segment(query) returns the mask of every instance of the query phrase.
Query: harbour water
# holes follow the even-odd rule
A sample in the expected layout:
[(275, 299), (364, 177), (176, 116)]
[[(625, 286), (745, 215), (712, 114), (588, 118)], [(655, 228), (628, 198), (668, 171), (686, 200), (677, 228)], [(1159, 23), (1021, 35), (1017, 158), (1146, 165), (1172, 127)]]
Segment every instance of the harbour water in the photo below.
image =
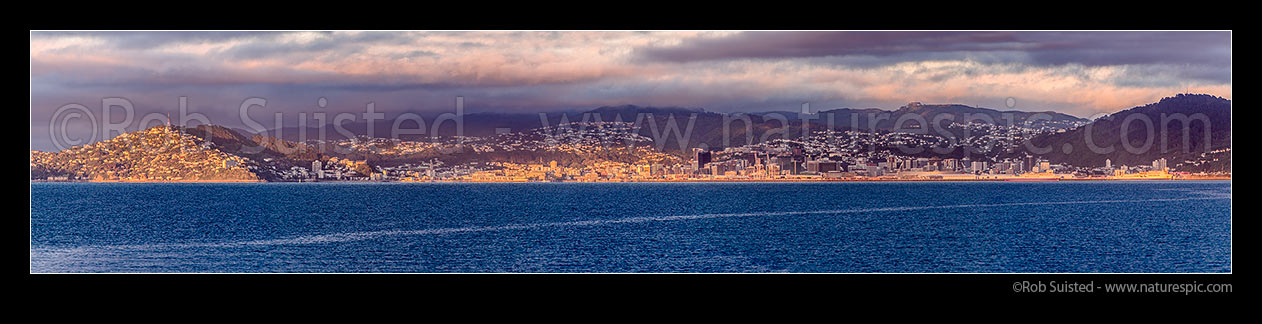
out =
[(749, 272), (827, 273), (1054, 273), (1073, 272), (1150, 273), (1231, 272), (1231, 181), (1078, 181), (1070, 182), (643, 183), (418, 184), (414, 183), (31, 183), (30, 272), (150, 272), (243, 273), (268, 272), (474, 273), (667, 272), (712, 273)]

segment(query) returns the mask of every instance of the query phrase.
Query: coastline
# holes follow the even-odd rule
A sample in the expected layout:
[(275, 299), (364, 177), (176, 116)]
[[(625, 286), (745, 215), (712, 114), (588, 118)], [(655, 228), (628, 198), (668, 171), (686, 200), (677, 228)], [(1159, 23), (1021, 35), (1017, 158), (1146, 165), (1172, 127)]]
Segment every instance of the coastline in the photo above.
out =
[(29, 182), (54, 183), (268, 183), (268, 181), (260, 180), (57, 180), (33, 179)]
[(74, 180), (54, 180), (32, 179), (30, 183), (809, 183), (832, 182), (1045, 182), (1068, 181), (1183, 181), (1232, 180), (1231, 177), (1199, 177), (1195, 178), (1166, 179), (1162, 178), (1084, 178), (1034, 179), (1009, 178), (987, 179), (699, 179), (677, 180), (599, 181), (456, 181), (452, 180), (442, 181), (323, 181), (307, 182), (285, 181), (243, 180), (91, 180), (86, 181)]

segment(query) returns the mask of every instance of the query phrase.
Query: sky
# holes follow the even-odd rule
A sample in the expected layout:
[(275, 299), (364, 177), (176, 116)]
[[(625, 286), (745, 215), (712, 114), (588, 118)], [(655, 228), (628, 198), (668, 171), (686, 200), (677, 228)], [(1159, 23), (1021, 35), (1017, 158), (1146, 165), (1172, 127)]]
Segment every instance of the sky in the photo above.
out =
[[(266, 98), (267, 106), (250, 110), (251, 118), (269, 126), (275, 113), (294, 120), (296, 112), (363, 112), (368, 102), (389, 118), (405, 112), (452, 112), (455, 96), (463, 96), (465, 112), (525, 112), (585, 110), (609, 105), (674, 106), (721, 112), (797, 111), (806, 102), (814, 111), (844, 107), (895, 109), (910, 102), (947, 103), (1030, 111), (1052, 110), (1081, 117), (1115, 112), (1184, 92), (1205, 93), (1231, 99), (1231, 33), (1226, 31), (1024, 31), (410, 31), (252, 32), (232, 31), (106, 32), (32, 31), (30, 37), (32, 149), (51, 149), (50, 130), (58, 131), (67, 104), (79, 104), (100, 114), (103, 98), (124, 98), (134, 106), (133, 130), (147, 113), (178, 113), (179, 97), (186, 97), (188, 112), (204, 115), (214, 123), (239, 127), (241, 102), (251, 97)], [(102, 114), (96, 118), (124, 121), (124, 116)], [(82, 117), (65, 125), (91, 121)]]

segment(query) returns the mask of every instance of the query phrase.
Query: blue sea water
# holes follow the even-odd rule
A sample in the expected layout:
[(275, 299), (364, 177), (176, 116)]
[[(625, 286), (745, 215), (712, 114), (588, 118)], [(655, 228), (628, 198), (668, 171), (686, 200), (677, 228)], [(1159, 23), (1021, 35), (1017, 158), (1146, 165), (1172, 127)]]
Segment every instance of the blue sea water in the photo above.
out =
[(334, 183), (183, 184), (31, 183), (30, 272), (428, 272), (607, 272), (787, 272), (794, 273), (1053, 272), (1166, 273), (1231, 271), (1231, 181), (1113, 181), (1109, 182), (880, 182), (858, 183), (634, 183), (612, 184), (568, 183), (477, 184)]

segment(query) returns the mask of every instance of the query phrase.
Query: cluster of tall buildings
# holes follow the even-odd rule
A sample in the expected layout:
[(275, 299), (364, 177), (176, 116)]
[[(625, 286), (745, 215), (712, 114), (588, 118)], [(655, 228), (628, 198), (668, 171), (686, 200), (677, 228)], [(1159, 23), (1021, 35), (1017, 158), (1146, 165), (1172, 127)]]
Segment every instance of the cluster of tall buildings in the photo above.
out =
[(857, 156), (840, 153), (809, 153), (799, 148), (774, 150), (726, 149), (722, 151), (710, 151), (702, 149), (694, 149), (690, 161), (689, 175), (697, 177), (744, 176), (760, 175), (775, 176), (814, 175), (840, 177), (851, 177), (856, 176), (877, 177), (892, 173), (913, 173), (917, 172), (955, 174), (1018, 175), (1028, 173), (1050, 173), (1054, 168), (1049, 161), (1030, 156), (1024, 158), (988, 159), (921, 157), (906, 157), (886, 153), (875, 157), (871, 154)]

